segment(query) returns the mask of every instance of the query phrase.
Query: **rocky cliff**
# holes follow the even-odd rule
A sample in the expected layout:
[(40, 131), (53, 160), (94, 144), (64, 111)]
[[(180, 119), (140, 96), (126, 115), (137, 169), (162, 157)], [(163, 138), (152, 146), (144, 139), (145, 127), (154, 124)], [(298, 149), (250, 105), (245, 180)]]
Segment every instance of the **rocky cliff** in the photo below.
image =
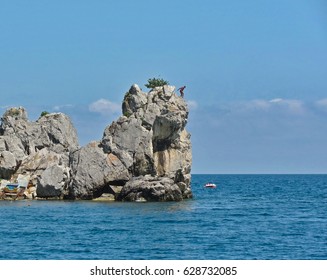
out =
[(76, 130), (67, 116), (61, 113), (49, 114), (40, 118), (35, 122), (30, 122), (27, 117), (27, 114), (24, 108), (12, 108), (6, 111), (2, 118), (2, 122), (0, 126), (0, 178), (13, 182), (17, 180), (19, 176), (26, 176), (36, 188), (36, 195), (40, 197), (60, 197), (62, 194), (70, 179), (70, 168), (69, 157), (70, 153), (78, 148), (78, 142)]
[(109, 193), (117, 200), (124, 201), (176, 201), (192, 197), (190, 185), (191, 177), (190, 173), (192, 160), (190, 135), (185, 128), (187, 122), (188, 112), (187, 105), (184, 99), (176, 95), (173, 85), (155, 88), (148, 93), (142, 92), (137, 85), (133, 85), (125, 95), (122, 105), (123, 116), (104, 129), (102, 140), (94, 141), (83, 147), (79, 147), (76, 131), (68, 117), (61, 113), (45, 115), (35, 122), (29, 122), (24, 108), (14, 108), (7, 110), (2, 118), (0, 129), (0, 179), (15, 180), (20, 175), (28, 176), (36, 188), (36, 197), (58, 197), (66, 199), (94, 199)]

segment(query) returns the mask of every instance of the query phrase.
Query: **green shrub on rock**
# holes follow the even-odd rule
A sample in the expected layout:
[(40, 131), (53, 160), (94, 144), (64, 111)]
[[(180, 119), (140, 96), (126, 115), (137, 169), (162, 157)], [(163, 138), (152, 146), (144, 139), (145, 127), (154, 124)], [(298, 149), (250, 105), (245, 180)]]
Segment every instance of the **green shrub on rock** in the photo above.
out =
[(156, 87), (164, 86), (165, 85), (169, 85), (169, 82), (160, 78), (150, 78), (149, 80), (148, 78), (148, 83), (144, 85), (148, 88), (151, 88), (152, 89)]
[(42, 117), (49, 114), (50, 113), (46, 111), (42, 111), (44, 112), (41, 112), (40, 117)]

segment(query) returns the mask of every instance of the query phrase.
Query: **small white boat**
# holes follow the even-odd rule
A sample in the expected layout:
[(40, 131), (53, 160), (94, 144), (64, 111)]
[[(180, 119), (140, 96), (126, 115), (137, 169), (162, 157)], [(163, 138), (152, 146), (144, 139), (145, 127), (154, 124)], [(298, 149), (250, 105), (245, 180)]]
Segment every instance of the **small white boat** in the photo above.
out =
[(206, 183), (204, 187), (207, 188), (216, 188), (217, 187), (216, 184), (212, 183), (207, 183), (207, 185)]

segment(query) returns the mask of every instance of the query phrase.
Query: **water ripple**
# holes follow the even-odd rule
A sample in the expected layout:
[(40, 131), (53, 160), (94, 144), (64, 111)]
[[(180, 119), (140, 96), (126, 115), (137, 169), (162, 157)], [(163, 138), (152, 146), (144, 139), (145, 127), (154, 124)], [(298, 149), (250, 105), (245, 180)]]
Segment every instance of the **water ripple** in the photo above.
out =
[[(14, 202), (0, 201), (1, 220), (0, 227), (1, 242), (0, 259), (327, 259), (327, 238), (325, 232), (327, 221), (327, 175), (192, 175), (192, 186), (194, 193), (194, 199), (181, 202), (155, 203), (110, 203), (82, 201), (18, 201)], [(218, 183), (218, 188), (213, 190), (204, 189), (203, 185), (209, 181)]]

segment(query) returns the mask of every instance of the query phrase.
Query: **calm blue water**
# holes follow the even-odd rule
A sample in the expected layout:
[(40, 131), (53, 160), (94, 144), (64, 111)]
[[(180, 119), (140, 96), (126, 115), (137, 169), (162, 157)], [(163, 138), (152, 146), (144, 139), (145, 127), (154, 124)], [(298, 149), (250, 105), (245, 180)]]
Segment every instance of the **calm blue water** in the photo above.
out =
[[(1, 220), (0, 225), (0, 259), (327, 259), (327, 175), (192, 175), (192, 185), (195, 199), (176, 203), (130, 203), (81, 201), (77, 202), (59, 201), (18, 201), (14, 202), (0, 201)], [(217, 183), (218, 189), (204, 189), (203, 185), (210, 181)]]

